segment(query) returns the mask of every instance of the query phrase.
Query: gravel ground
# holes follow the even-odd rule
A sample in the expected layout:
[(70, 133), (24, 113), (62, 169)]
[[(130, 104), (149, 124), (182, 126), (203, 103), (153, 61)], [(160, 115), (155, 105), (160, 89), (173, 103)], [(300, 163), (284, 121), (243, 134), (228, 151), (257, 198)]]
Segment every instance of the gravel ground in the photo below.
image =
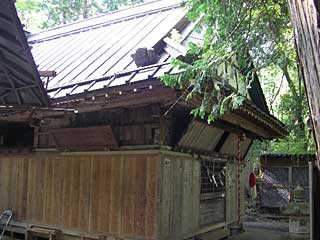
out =
[(278, 231), (265, 229), (251, 228), (246, 228), (244, 232), (236, 236), (232, 236), (228, 239), (233, 240), (288, 240), (287, 235), (287, 233), (282, 232)]
[(233, 240), (288, 240), (288, 219), (282, 217), (278, 214), (270, 214), (272, 213), (265, 214), (262, 212), (258, 212), (253, 209), (247, 209), (246, 215), (243, 220), (244, 232), (238, 235), (232, 236), (228, 239)]

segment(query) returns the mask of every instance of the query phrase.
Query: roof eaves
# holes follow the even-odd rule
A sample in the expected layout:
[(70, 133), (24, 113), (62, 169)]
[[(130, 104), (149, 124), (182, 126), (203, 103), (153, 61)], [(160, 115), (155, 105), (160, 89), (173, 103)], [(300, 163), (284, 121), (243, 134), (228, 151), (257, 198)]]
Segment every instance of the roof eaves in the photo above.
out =
[[(13, 105), (24, 105), (28, 106), (32, 105), (49, 106), (50, 102), (42, 83), (31, 53), (20, 21), (17, 14), (13, 1), (9, 0), (3, 0), (0, 4), (1, 5), (0, 16), (1, 21), (6, 24), (1, 25), (0, 38), (1, 38), (0, 55), (1, 60), (0, 65), (5, 78), (2, 79), (4, 83), (10, 82), (10, 92), (14, 92), (17, 99), (17, 103), (13, 103)], [(19, 81), (26, 81), (24, 88), (16, 86), (19, 77)], [(12, 98), (9, 102), (3, 100), (4, 96), (2, 96), (2, 103), (11, 105)], [(20, 75), (17, 79), (14, 75)]]
[[(88, 88), (84, 90), (89, 92), (91, 87), (92, 89), (93, 84), (103, 82), (109, 82), (105, 84), (105, 88), (109, 86), (112, 80), (114, 80), (118, 78), (125, 77), (130, 75), (139, 73), (141, 71), (150, 69), (155, 68), (159, 68), (153, 72), (153, 75), (154, 75), (158, 72), (161, 67), (170, 66), (170, 63), (164, 62), (166, 63), (160, 63), (147, 66), (134, 69), (135, 70), (130, 70), (122, 71), (118, 73), (111, 75), (103, 77), (97, 79), (93, 79), (89, 80), (60, 87), (55, 88), (48, 90), (49, 95), (51, 94), (49, 93), (54, 93), (53, 98), (62, 90), (66, 89), (70, 89), (69, 93), (71, 93), (67, 95), (72, 95), (72, 93), (75, 89), (75, 88), (79, 86), (88, 85)], [(154, 76), (149, 76), (149, 78), (154, 78), (152, 77)], [(130, 84), (130, 81), (126, 83)]]
[(255, 113), (255, 118), (260, 119), (260, 121), (264, 122), (264, 121), (268, 122), (269, 127), (270, 127), (275, 131), (277, 132), (279, 138), (280, 137), (286, 137), (284, 136), (288, 135), (288, 131), (285, 125), (279, 120), (275, 117), (269, 113), (266, 112), (258, 107), (254, 104), (248, 101), (246, 101), (244, 105), (244, 107), (245, 109), (251, 111), (249, 112)]

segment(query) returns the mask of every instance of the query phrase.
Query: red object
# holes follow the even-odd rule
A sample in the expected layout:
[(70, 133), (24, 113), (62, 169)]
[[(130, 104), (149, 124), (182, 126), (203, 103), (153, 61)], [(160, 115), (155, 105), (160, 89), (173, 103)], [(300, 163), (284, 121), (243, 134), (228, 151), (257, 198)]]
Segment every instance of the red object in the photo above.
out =
[(249, 187), (252, 188), (256, 185), (256, 178), (254, 174), (255, 173), (250, 173), (249, 180)]

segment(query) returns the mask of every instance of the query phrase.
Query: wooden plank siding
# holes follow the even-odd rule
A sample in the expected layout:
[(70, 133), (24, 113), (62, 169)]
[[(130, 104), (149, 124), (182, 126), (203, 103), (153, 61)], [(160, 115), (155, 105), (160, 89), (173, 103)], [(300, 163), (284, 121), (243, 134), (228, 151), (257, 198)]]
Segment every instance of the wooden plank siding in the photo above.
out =
[[(226, 164), (226, 207), (226, 223), (229, 224), (235, 223), (237, 221), (238, 213), (238, 192), (237, 169), (237, 162), (235, 161), (233, 162), (231, 161)], [(247, 176), (243, 170), (243, 164), (240, 179), (240, 217), (244, 216), (245, 212), (245, 202), (244, 189), (246, 184), (247, 178)]]
[(11, 208), (14, 212), (15, 221), (54, 227), (60, 229), (72, 229), (90, 233), (101, 233), (123, 238), (155, 239), (157, 234), (156, 230), (157, 220), (158, 186), (160, 159), (159, 154), (111, 154), (101, 155), (87, 154), (83, 155), (79, 154), (42, 153), (38, 154), (16, 155), (1, 155), (0, 160), (0, 209)]
[[(76, 236), (80, 237), (84, 234), (95, 236), (110, 236), (122, 239), (186, 239), (192, 237), (227, 229), (227, 224), (234, 223), (237, 219), (236, 162), (226, 160), (226, 222), (205, 226), (200, 226), (200, 161), (189, 154), (163, 150), (134, 150), (136, 151), (47, 153), (15, 154), (8, 154), (0, 156), (0, 210), (9, 208), (14, 211), (14, 220), (19, 223), (54, 228), (66, 233), (74, 230)], [(242, 177), (241, 184), (246, 181)]]
[(160, 182), (159, 231), (160, 239), (182, 239), (193, 236), (199, 231), (200, 177), (200, 166), (199, 162), (187, 154), (174, 156), (174, 154), (162, 154), (161, 159), (161, 178)]

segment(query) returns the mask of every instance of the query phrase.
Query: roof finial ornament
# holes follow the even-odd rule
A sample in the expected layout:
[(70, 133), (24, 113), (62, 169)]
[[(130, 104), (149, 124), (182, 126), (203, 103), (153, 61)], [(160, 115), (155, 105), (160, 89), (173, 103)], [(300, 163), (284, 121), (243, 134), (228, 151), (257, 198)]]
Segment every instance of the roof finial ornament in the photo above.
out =
[(180, 32), (176, 29), (172, 29), (171, 33), (170, 31), (171, 36), (170, 38), (176, 42), (180, 43), (182, 39), (182, 36)]

